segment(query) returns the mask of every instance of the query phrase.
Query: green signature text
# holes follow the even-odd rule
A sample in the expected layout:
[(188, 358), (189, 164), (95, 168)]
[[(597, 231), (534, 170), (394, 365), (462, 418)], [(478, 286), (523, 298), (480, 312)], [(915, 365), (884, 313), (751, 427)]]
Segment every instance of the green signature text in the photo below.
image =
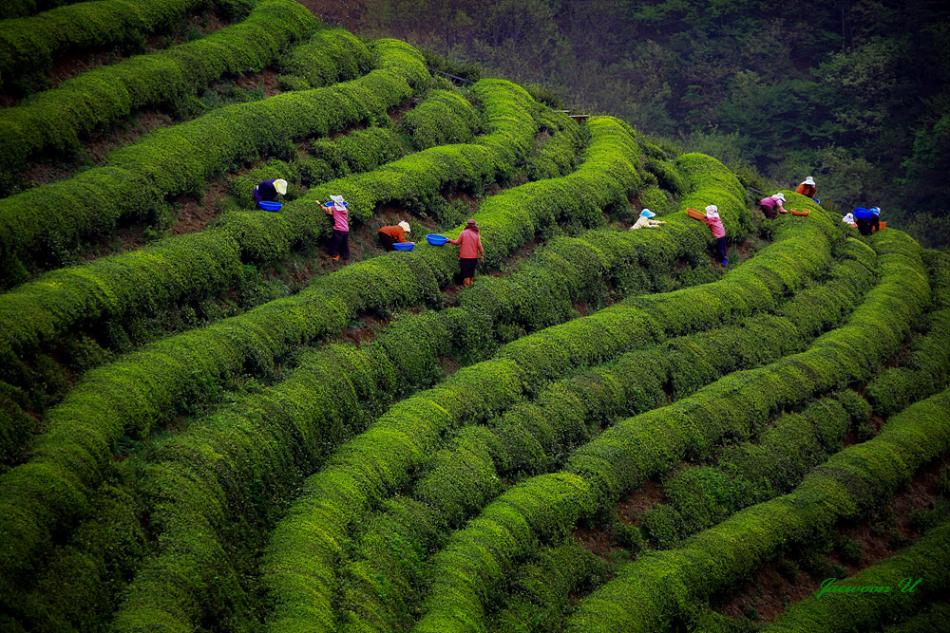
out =
[(894, 592), (913, 593), (924, 580), (920, 578), (905, 578), (900, 580), (895, 586), (891, 585), (874, 585), (844, 584), (837, 578), (832, 577), (826, 579), (822, 582), (820, 587), (816, 592), (816, 599), (820, 599), (827, 594), (838, 593), (890, 593)]

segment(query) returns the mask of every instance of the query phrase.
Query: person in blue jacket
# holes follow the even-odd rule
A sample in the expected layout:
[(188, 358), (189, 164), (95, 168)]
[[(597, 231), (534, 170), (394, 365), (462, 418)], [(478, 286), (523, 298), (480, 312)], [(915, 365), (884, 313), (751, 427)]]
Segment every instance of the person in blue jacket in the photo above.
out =
[(263, 201), (276, 202), (278, 195), (284, 196), (287, 192), (288, 184), (286, 180), (282, 179), (272, 179), (263, 181), (254, 187), (253, 193), (253, 197), (256, 203)]
[(856, 207), (853, 212), (853, 217), (861, 234), (866, 236), (870, 235), (875, 231), (880, 230), (879, 219), (880, 210), (876, 206), (870, 209), (862, 207)]

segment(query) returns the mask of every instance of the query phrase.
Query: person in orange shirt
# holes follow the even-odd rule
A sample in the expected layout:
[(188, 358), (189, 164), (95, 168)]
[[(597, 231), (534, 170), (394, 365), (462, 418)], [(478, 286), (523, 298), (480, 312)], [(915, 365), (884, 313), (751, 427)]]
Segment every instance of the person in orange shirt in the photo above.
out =
[(462, 231), (457, 239), (448, 241), (453, 244), (460, 246), (459, 255), (460, 273), (464, 286), (470, 286), (474, 280), (476, 266), (479, 258), (484, 256), (485, 252), (480, 237), (479, 229), (474, 219), (469, 219), (466, 224), (466, 228)]
[(808, 197), (814, 199), (817, 191), (815, 182), (812, 176), (808, 176), (805, 180), (798, 185), (796, 189), (796, 193), (807, 196)]
[(394, 243), (403, 243), (408, 241), (407, 235), (411, 232), (411, 228), (408, 222), (404, 221), (400, 221), (397, 225), (389, 225), (381, 227), (378, 231), (378, 237), (383, 247), (388, 251), (395, 250)]

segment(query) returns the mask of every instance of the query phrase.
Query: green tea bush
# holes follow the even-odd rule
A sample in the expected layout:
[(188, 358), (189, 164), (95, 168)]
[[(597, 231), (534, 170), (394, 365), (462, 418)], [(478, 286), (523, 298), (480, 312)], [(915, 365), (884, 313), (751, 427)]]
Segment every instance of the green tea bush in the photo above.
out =
[(690, 466), (678, 471), (663, 484), (667, 501), (652, 508), (643, 518), (644, 529), (659, 546), (667, 548), (689, 535), (711, 526), (725, 519), (740, 508), (769, 499), (793, 488), (809, 470), (832, 453), (840, 450), (844, 436), (850, 428), (868, 417), (866, 411), (861, 419), (852, 419), (843, 405), (835, 398), (824, 398), (809, 405), (800, 413), (783, 415), (755, 441), (728, 448), (715, 466)]
[(73, 4), (83, 0), (9, 0), (0, 7), (0, 19), (8, 19), (29, 16), (42, 11), (48, 10), (60, 5)]
[(934, 284), (934, 310), (926, 316), (927, 331), (924, 335), (915, 337), (912, 342), (909, 359), (901, 365), (883, 372), (868, 384), (865, 394), (877, 413), (885, 417), (893, 414), (945, 385), (950, 377), (950, 258), (944, 253), (934, 253), (931, 257), (931, 274)]
[(310, 147), (310, 152), (315, 159), (327, 163), (335, 177), (372, 170), (398, 159), (408, 153), (407, 144), (399, 134), (392, 129), (381, 127), (375, 127), (353, 132), (336, 140), (322, 139), (313, 142)]
[(206, 180), (225, 171), (230, 165), (258, 159), (296, 138), (325, 134), (353, 125), (384, 117), (386, 110), (405, 100), (428, 76), (418, 51), (394, 40), (380, 40), (376, 45), (377, 69), (361, 78), (341, 85), (276, 96), (256, 102), (237, 104), (220, 108), (191, 121), (155, 131), (137, 143), (113, 151), (106, 165), (88, 170), (72, 178), (34, 188), (0, 201), (0, 262), (36, 259), (35, 268), (56, 263), (44, 260), (44, 244), (52, 241), (72, 248), (82, 239), (113, 234), (119, 220), (146, 219), (172, 195), (200, 192)]
[[(790, 544), (809, 542), (826, 534), (840, 520), (862, 516), (912, 479), (917, 470), (950, 449), (950, 390), (913, 405), (887, 422), (877, 437), (838, 452), (809, 474), (791, 494), (742, 510), (715, 527), (690, 538), (678, 549), (653, 553), (623, 567), (616, 578), (586, 598), (569, 621), (567, 631), (655, 631), (666, 625), (684, 605), (706, 599), (730, 585), (748, 578), (762, 562)], [(806, 601), (764, 630), (771, 631), (838, 631), (871, 630), (890, 616), (909, 615), (930, 588), (905, 594), (897, 590), (887, 594), (837, 596), (832, 594)], [(911, 548), (848, 579), (848, 583), (891, 584), (906, 576), (934, 579), (933, 589), (943, 586), (948, 578), (950, 550), (946, 523)]]
[(555, 177), (568, 172), (573, 168), (579, 151), (587, 141), (586, 128), (581, 126), (565, 115), (547, 110), (542, 117), (542, 129), (547, 131), (549, 135), (544, 143), (529, 161), (527, 168), (528, 177), (533, 180), (538, 179)]
[(372, 67), (372, 58), (366, 46), (353, 34), (341, 28), (328, 28), (319, 31), (307, 42), (294, 48), (281, 63), (281, 70), (285, 76), (296, 77), (303, 81), (299, 88), (315, 88), (347, 80), (368, 73)]
[[(293, 0), (265, 0), (257, 5), (245, 21), (222, 29), (203, 38), (151, 54), (136, 56), (115, 64), (96, 68), (64, 82), (56, 88), (37, 94), (21, 105), (0, 110), (0, 187), (11, 185), (15, 174), (26, 166), (27, 161), (40, 155), (73, 151), (80, 147), (80, 138), (91, 132), (107, 130), (136, 111), (148, 107), (171, 106), (221, 77), (261, 71), (276, 60), (283, 50), (312, 33), (318, 26), (316, 19), (301, 5)], [(338, 52), (359, 59), (369, 59), (368, 51), (358, 43)], [(315, 58), (331, 63), (331, 56), (324, 54)], [(351, 78), (358, 75), (354, 72), (341, 78)]]
[[(921, 312), (930, 295), (917, 244), (901, 233), (887, 231), (874, 239), (880, 258), (881, 280), (844, 326), (822, 336), (809, 349), (758, 369), (734, 373), (672, 405), (621, 421), (572, 454), (564, 471), (530, 479), (508, 490), (452, 538), (435, 559), (433, 588), (416, 631), (465, 630), (465, 622), (479, 622), (484, 616), (483, 603), (504, 570), (541, 538), (561, 536), (582, 516), (587, 516), (618, 498), (622, 492), (663, 471), (689, 454), (703, 454), (726, 435), (747, 436), (751, 426), (786, 407), (807, 401), (816, 393), (844, 386), (851, 380), (864, 379), (897, 349), (913, 318)], [(577, 626), (589, 630), (608, 630), (610, 625), (600, 626), (598, 616), (609, 613), (610, 624), (642, 622), (650, 629), (655, 619), (620, 616), (621, 608), (642, 604), (624, 599), (601, 600), (585, 611)], [(771, 262), (766, 253), (784, 245), (781, 241), (737, 269), (736, 273), (759, 262)], [(816, 209), (801, 227), (814, 227), (824, 214)], [(755, 296), (745, 292), (733, 295), (732, 303)], [(688, 322), (685, 310), (665, 312)], [(774, 282), (802, 267), (801, 259)], [(694, 292), (690, 289), (670, 293), (669, 297)], [(689, 305), (708, 303), (694, 300)]]
[(99, 0), (64, 6), (28, 17), (0, 21), (0, 86), (11, 86), (26, 73), (43, 73), (53, 65), (55, 57), (70, 52), (136, 46), (149, 34), (168, 30), (183, 20), (188, 14), (215, 5), (215, 0)]
[[(807, 325), (769, 315), (752, 316), (734, 325), (682, 337), (648, 348), (630, 352), (606, 364), (545, 386), (533, 402), (523, 402), (486, 423), (486, 427), (465, 427), (452, 444), (435, 455), (409, 494), (386, 500), (381, 517), (374, 518), (351, 549), (341, 607), (348, 628), (396, 628), (407, 620), (427, 581), (426, 553), (433, 550), (446, 530), (454, 529), (508, 485), (524, 475), (549, 471), (571, 447), (586, 439), (618, 416), (642, 412), (667, 402), (666, 388), (685, 367), (705, 367), (701, 375), (694, 371), (690, 392), (734, 370), (772, 361), (803, 348), (809, 339), (805, 332), (833, 326), (841, 315), (818, 315)], [(820, 287), (831, 297), (847, 296), (842, 302), (845, 311), (857, 304), (875, 276), (866, 268), (863, 275), (849, 280), (847, 284), (833, 282)], [(393, 595), (402, 596), (398, 603), (389, 599)], [(363, 582), (364, 576), (374, 579), (372, 583)]]
[(425, 100), (412, 110), (404, 115), (400, 123), (402, 130), (411, 137), (416, 148), (420, 150), (451, 143), (465, 143), (470, 142), (479, 125), (478, 114), (467, 100), (459, 93), (446, 90), (433, 90)]
[[(110, 457), (112, 444), (124, 434), (145, 436), (158, 421), (193, 398), (203, 384), (195, 384), (194, 375), (201, 375), (206, 383), (215, 384), (246, 367), (265, 367), (293, 346), (339, 332), (351, 317), (362, 312), (419, 304), (435, 295), (457, 266), (450, 249), (421, 249), (410, 254), (395, 253), (355, 264), (319, 279), (299, 295), (265, 304), (243, 315), (157, 342), (112, 364), (89, 372), (64, 402), (47, 414), (48, 431), (36, 440), (30, 461), (0, 476), (0, 506), (8, 501), (19, 511), (3, 514), (11, 523), (10, 529), (26, 537), (7, 541), (0, 555), (0, 566), (22, 569), (30, 564), (37, 547), (49, 540), (53, 523), (69, 523), (88, 512), (88, 493), (96, 486)], [(530, 196), (515, 188), (498, 197), (498, 204), (485, 204), (478, 217), (487, 245), (496, 262), (532, 237), (524, 231), (553, 222), (578, 208), (560, 205), (557, 198), (546, 194), (545, 183), (531, 183)], [(586, 205), (604, 204), (623, 198), (636, 183), (636, 146), (623, 123), (606, 117), (598, 122), (595, 138), (603, 138), (604, 152), (593, 141), (588, 151), (588, 165), (570, 176), (549, 182), (548, 186), (561, 192), (573, 183), (582, 188), (591, 174), (599, 186)], [(512, 208), (503, 198), (515, 198), (528, 206)], [(508, 125), (523, 126), (516, 118)], [(77, 430), (81, 437), (70, 437)]]
[[(207, 296), (229, 287), (239, 276), (241, 261), (240, 226), (228, 226), (170, 238), (132, 252), (99, 259), (91, 263), (51, 272), (0, 297), (0, 371), (13, 371), (19, 358), (29, 357), (36, 349), (50, 344), (80, 323), (94, 323), (114, 318), (121, 319), (131, 311), (155, 312), (170, 304)], [(406, 63), (417, 58), (402, 45), (384, 41), (379, 48), (381, 68), (362, 79), (346, 84), (339, 90), (328, 88), (311, 91), (316, 103), (324, 103), (330, 112), (336, 107), (331, 105), (338, 97), (344, 104), (347, 86), (366, 98), (364, 89), (381, 82), (380, 89), (402, 87), (390, 95), (392, 106), (412, 92), (399, 70), (385, 70), (405, 65), (410, 71), (415, 66)], [(288, 112), (301, 119), (304, 114), (288, 102)], [(4, 205), (20, 196), (0, 200), (0, 224)], [(97, 200), (102, 196), (90, 190), (87, 194)], [(18, 222), (10, 205), (10, 221)], [(357, 120), (363, 116), (360, 111), (352, 111)], [(343, 115), (338, 109), (331, 115), (335, 118)], [(346, 125), (346, 121), (338, 120), (339, 125)]]

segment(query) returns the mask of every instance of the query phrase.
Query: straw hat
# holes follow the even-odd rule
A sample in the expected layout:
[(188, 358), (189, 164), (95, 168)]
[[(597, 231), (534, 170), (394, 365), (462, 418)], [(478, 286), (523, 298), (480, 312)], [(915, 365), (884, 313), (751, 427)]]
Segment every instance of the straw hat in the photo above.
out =
[(273, 184), (276, 191), (281, 195), (286, 195), (288, 188), (288, 184), (286, 180), (282, 179), (276, 179)]
[(719, 216), (718, 211), (718, 207), (715, 205), (710, 205), (705, 208), (706, 216), (710, 218), (718, 218)]
[(411, 233), (411, 228), (408, 222), (404, 221), (400, 221), (398, 224), (399, 227), (403, 229), (406, 233)]

